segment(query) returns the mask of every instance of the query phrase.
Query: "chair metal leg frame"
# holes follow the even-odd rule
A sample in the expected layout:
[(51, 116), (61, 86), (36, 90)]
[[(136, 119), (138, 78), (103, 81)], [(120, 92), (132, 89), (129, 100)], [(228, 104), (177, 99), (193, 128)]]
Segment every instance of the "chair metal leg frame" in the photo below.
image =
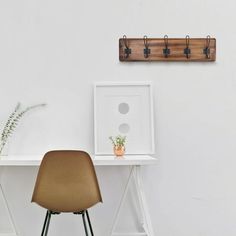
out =
[(48, 210), (48, 216), (46, 216), (47, 218), (46, 225), (45, 234), (43, 235), (42, 233), (42, 236), (47, 236), (50, 222), (52, 212)]
[(46, 225), (48, 220), (49, 212), (50, 211), (47, 211), (44, 223), (41, 235), (42, 236), (44, 235)]
[(89, 225), (91, 236), (95, 236), (94, 235), (91, 223), (89, 215), (87, 210), (84, 212), (86, 212), (87, 220)]
[[(82, 215), (83, 223), (86, 236), (89, 236), (88, 233), (86, 221), (86, 219), (87, 217), (87, 220), (89, 225), (91, 236), (94, 236), (91, 223), (90, 220), (89, 215), (87, 210), (79, 212), (74, 212), (74, 214), (78, 214)], [(60, 214), (60, 212), (53, 212), (49, 210), (47, 210), (47, 211), (44, 222), (42, 231), (41, 236), (47, 236), (50, 222), (51, 218), (51, 215), (58, 214)], [(86, 218), (85, 218), (85, 214), (86, 214)]]
[(84, 210), (82, 214), (82, 215), (84, 227), (86, 236), (88, 236), (88, 233), (85, 219)]
[(47, 236), (50, 222), (51, 216), (51, 212), (49, 212), (49, 214), (46, 226), (45, 236)]
[(89, 215), (87, 210), (83, 210), (85, 211), (78, 212), (74, 212), (74, 214), (81, 214), (82, 216), (84, 227), (86, 235), (87, 236), (88, 236), (87, 224), (86, 223), (85, 215), (86, 213), (86, 217), (88, 222), (91, 235), (91, 236), (95, 236), (94, 235), (90, 219)]
[(60, 212), (55, 212), (48, 210), (47, 211), (43, 227), (42, 231), (41, 236), (47, 236), (50, 222), (51, 218), (51, 215), (60, 214)]

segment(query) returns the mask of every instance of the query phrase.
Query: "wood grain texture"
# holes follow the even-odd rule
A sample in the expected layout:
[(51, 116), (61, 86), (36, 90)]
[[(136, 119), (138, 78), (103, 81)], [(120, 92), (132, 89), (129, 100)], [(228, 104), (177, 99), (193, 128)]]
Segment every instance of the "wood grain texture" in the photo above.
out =
[(151, 38), (147, 40), (148, 48), (150, 52), (149, 56), (145, 59), (144, 52), (145, 47), (143, 38), (127, 38), (127, 45), (130, 50), (131, 48), (131, 54), (126, 58), (125, 50), (126, 48), (123, 38), (119, 38), (119, 60), (123, 62), (128, 61), (187, 61), (194, 61), (211, 62), (216, 60), (216, 39), (211, 37), (209, 46), (210, 50), (209, 58), (208, 59), (204, 53), (204, 50), (207, 46), (207, 42), (206, 38), (190, 38), (189, 43), (189, 48), (191, 52), (188, 59), (184, 53), (184, 49), (186, 48), (186, 38), (168, 38), (168, 48), (170, 49), (170, 53), (166, 59), (165, 55), (163, 53), (163, 49), (165, 49), (165, 43), (163, 38)]

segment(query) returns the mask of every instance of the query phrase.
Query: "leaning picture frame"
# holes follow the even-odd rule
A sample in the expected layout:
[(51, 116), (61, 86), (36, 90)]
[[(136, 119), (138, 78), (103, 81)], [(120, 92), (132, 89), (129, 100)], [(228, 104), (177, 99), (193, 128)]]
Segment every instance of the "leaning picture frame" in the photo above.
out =
[(113, 153), (112, 143), (109, 137), (116, 137), (117, 135), (126, 136), (126, 143), (125, 145), (126, 151), (125, 155), (138, 155), (153, 154), (155, 153), (154, 140), (154, 128), (153, 105), (153, 95), (151, 82), (146, 81), (144, 82), (100, 82), (94, 84), (94, 141), (95, 155), (112, 155)]

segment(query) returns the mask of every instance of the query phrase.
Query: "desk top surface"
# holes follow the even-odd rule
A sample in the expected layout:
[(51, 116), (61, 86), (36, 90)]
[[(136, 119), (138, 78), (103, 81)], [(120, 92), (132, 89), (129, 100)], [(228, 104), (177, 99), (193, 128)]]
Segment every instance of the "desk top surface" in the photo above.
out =
[[(149, 155), (127, 155), (122, 157), (108, 156), (92, 156), (92, 159), (95, 166), (120, 166), (139, 165), (152, 165), (157, 164), (158, 160), (158, 159), (153, 157)], [(0, 159), (0, 166), (39, 166), (41, 162), (43, 155), (10, 155), (8, 156), (1, 156)]]

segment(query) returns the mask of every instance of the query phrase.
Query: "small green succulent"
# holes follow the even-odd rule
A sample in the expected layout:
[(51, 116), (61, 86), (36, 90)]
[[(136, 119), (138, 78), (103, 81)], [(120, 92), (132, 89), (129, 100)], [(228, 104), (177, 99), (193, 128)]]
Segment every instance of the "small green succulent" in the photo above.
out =
[(124, 146), (126, 141), (126, 136), (123, 136), (119, 135), (114, 138), (111, 136), (109, 138), (114, 146)]

